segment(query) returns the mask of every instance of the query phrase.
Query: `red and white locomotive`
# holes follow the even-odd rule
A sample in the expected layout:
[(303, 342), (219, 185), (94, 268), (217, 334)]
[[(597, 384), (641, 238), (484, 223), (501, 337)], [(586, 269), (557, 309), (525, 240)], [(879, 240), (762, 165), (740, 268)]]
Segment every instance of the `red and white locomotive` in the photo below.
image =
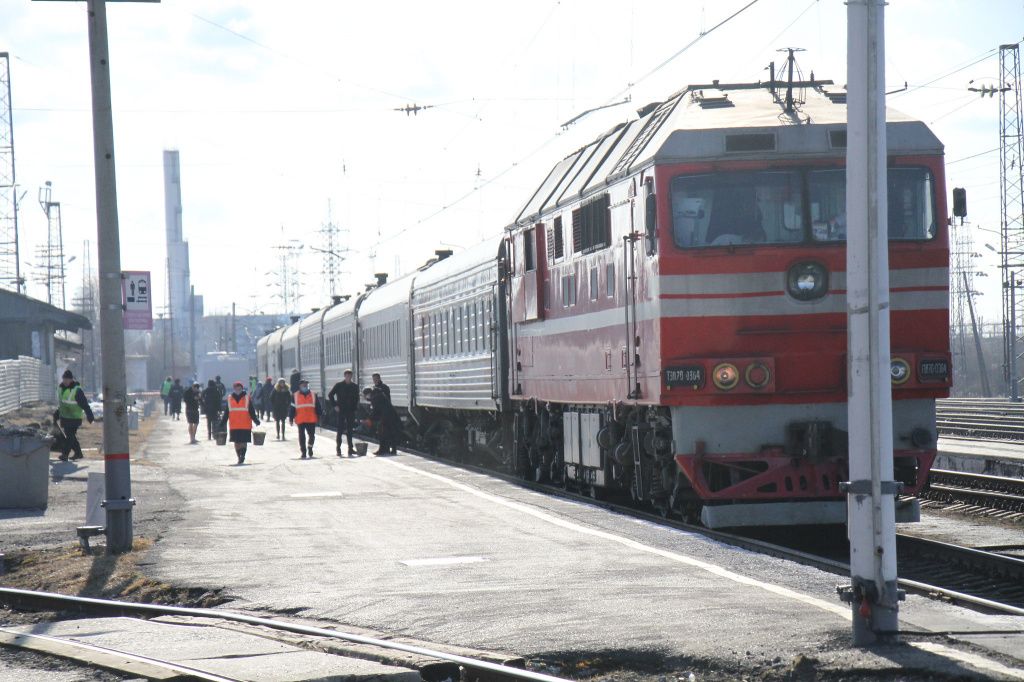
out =
[[(454, 256), (442, 254), (415, 273), (377, 287), (318, 316), (319, 334), (276, 332), (260, 343), (260, 372), (282, 364), (283, 340), (297, 337), (301, 371), (328, 388), (346, 367), (354, 368), (361, 384), (381, 370), (413, 440), (444, 453), (478, 453), (524, 475), (582, 486), (596, 495), (617, 489), (664, 512), (676, 511), (712, 526), (774, 525), (844, 522), (845, 497), (838, 488), (847, 475), (847, 431), (845, 256), (845, 92), (813, 78), (784, 91), (770, 83), (693, 85), (656, 104), (557, 163), (501, 237)], [(890, 111), (887, 127), (895, 474), (911, 495), (924, 484), (936, 452), (935, 399), (947, 395), (951, 377), (948, 335), (948, 251), (942, 145), (924, 124)]]

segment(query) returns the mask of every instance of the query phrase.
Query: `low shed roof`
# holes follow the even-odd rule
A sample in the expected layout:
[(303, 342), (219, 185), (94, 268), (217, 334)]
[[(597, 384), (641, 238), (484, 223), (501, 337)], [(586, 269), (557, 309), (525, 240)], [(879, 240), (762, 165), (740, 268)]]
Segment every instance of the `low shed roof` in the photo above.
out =
[(74, 331), (93, 328), (90, 322), (86, 317), (79, 314), (70, 312), (36, 299), (12, 291), (0, 290), (0, 323), (37, 323), (41, 326), (52, 326), (56, 329)]

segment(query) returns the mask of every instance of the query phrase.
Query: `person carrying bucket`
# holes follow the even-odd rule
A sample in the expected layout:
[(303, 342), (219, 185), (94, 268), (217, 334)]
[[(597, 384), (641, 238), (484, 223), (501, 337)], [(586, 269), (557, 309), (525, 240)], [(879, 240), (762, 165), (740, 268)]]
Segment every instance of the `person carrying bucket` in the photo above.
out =
[(260, 421), (255, 411), (255, 407), (245, 390), (241, 381), (235, 381), (233, 387), (233, 391), (225, 400), (222, 406), (223, 415), (220, 427), (222, 431), (226, 425), (229, 429), (228, 440), (234, 444), (239, 465), (244, 464), (248, 443), (252, 441), (252, 424), (259, 425)]

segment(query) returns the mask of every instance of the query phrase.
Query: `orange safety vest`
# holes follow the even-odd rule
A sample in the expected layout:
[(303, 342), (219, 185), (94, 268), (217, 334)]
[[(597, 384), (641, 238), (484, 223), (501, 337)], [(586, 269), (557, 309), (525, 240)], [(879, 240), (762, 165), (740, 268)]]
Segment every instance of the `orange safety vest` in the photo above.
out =
[(241, 397), (241, 401), (237, 402), (233, 394), (227, 399), (229, 414), (228, 422), (230, 430), (252, 430), (253, 424), (252, 419), (249, 413), (249, 397), (246, 393)]
[(295, 392), (293, 396), (294, 401), (295, 413), (294, 422), (297, 424), (317, 424), (317, 417), (315, 407), (315, 394), (311, 391), (304, 396), (301, 392)]

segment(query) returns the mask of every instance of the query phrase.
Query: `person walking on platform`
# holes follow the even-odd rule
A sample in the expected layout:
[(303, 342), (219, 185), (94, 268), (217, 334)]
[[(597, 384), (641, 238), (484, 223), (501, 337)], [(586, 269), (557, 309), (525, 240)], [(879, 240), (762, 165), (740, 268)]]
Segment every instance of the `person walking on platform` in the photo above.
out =
[(202, 400), (202, 393), (200, 389), (200, 385), (198, 381), (194, 381), (190, 387), (183, 392), (183, 400), (185, 407), (186, 420), (190, 439), (190, 444), (198, 444), (196, 437), (200, 415), (200, 404)]
[(293, 394), (293, 401), (290, 407), (289, 416), (289, 422), (298, 426), (298, 437), (302, 459), (313, 458), (313, 448), (315, 437), (315, 432), (319, 419), (323, 413), (320, 397), (309, 390), (308, 380), (300, 379), (299, 386), (299, 391)]
[(397, 454), (396, 445), (400, 428), (400, 421), (398, 415), (388, 397), (383, 390), (368, 387), (363, 390), (364, 396), (370, 404), (370, 418), (376, 430), (379, 441), (379, 448), (373, 453), (377, 455)]
[(250, 394), (254, 403), (257, 413), (262, 420), (262, 402), (263, 384), (258, 381), (255, 377), (250, 377), (250, 384), (252, 387), (250, 390)]
[(166, 417), (169, 413), (169, 399), (168, 395), (173, 383), (172, 379), (169, 375), (162, 384), (160, 393), (164, 406), (164, 414)]
[(170, 403), (170, 413), (173, 419), (180, 420), (181, 406), (184, 390), (180, 383), (180, 379), (176, 378), (168, 394), (168, 396)]
[(215, 426), (219, 420), (219, 412), (222, 401), (222, 396), (214, 381), (211, 378), (202, 393), (202, 401), (203, 411), (206, 416), (206, 421), (208, 429), (208, 440), (213, 440), (215, 431)]
[(57, 388), (57, 392), (59, 405), (53, 416), (55, 421), (59, 421), (60, 426), (64, 434), (64, 439), (61, 450), (60, 461), (68, 461), (70, 453), (73, 449), (74, 455), (70, 458), (75, 460), (84, 458), (81, 446), (77, 438), (77, 431), (81, 426), (84, 416), (90, 424), (94, 422), (94, 417), (86, 397), (79, 383), (74, 380), (73, 374), (69, 369), (63, 373), (61, 382)]
[(274, 389), (274, 384), (271, 377), (267, 377), (265, 381), (261, 386), (260, 399), (257, 406), (261, 420), (269, 420), (271, 413), (271, 405), (272, 393)]
[(382, 391), (385, 395), (389, 403), (391, 402), (391, 398), (390, 387), (383, 382), (379, 373), (372, 374), (373, 388)]
[(227, 392), (226, 387), (223, 383), (220, 375), (216, 375), (214, 381), (217, 388), (220, 393), (222, 401), (225, 397)]
[(353, 379), (353, 370), (345, 370), (342, 381), (336, 383), (328, 395), (328, 403), (333, 406), (337, 418), (336, 449), (337, 456), (341, 458), (341, 445), (343, 434), (347, 439), (348, 455), (352, 457), (355, 453), (352, 438), (352, 432), (359, 403), (359, 390)]
[(252, 424), (259, 425), (260, 421), (255, 412), (255, 408), (241, 381), (236, 381), (233, 385), (233, 393), (227, 397), (222, 406), (224, 412), (221, 422), (221, 429), (228, 427), (229, 431), (228, 441), (234, 443), (238, 464), (244, 464), (247, 450), (247, 444), (252, 441)]
[(298, 369), (293, 369), (291, 374), (289, 378), (289, 385), (291, 393), (293, 394), (299, 390), (299, 382), (301, 379), (301, 374)]
[(271, 409), (276, 429), (276, 438), (280, 440), (285, 440), (285, 430), (291, 403), (291, 394), (284, 378), (280, 378), (271, 395)]

